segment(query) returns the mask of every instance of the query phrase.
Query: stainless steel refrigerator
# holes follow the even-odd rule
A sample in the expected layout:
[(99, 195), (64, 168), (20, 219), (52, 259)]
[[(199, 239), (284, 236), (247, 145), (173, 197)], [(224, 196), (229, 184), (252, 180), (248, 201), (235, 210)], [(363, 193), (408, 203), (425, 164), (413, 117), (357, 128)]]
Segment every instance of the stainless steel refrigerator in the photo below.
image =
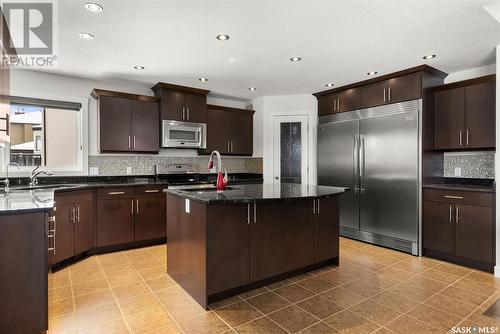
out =
[(421, 179), (420, 164), (421, 140), (420, 119), (422, 104), (420, 99), (400, 103), (323, 116), (319, 119), (317, 156), (318, 162), (318, 184), (349, 187), (351, 191), (344, 194), (340, 200), (340, 235), (401, 250), (416, 255), (420, 255), (420, 215)]

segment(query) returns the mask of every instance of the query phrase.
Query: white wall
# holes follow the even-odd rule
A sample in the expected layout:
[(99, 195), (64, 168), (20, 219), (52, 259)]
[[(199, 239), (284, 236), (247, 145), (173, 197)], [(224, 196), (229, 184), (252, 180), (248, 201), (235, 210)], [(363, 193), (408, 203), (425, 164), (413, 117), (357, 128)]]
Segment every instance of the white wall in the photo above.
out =
[(316, 160), (317, 116), (317, 101), (315, 97), (309, 94), (302, 95), (272, 96), (261, 97), (253, 100), (253, 107), (255, 111), (254, 120), (254, 155), (262, 153), (263, 161), (263, 165), (264, 183), (273, 183), (273, 117), (276, 115), (307, 115), (309, 122), (309, 183), (316, 184)]
[(464, 70), (450, 73), (445, 79), (445, 84), (474, 78), (497, 73), (496, 72), (496, 67), (495, 63), (490, 65), (487, 65), (479, 67)]
[[(146, 95), (154, 95), (150, 88), (156, 83), (120, 82), (107, 82), (87, 79), (76, 77), (53, 74), (34, 71), (18, 70), (13, 70), (11, 73), (11, 95), (43, 98), (50, 99), (59, 98), (68, 101), (72, 101), (79, 102), (83, 99), (88, 102), (88, 155), (98, 155), (97, 138), (97, 102), (90, 95), (93, 88), (97, 88)], [(245, 108), (251, 101), (246, 102), (238, 99), (232, 100), (227, 98), (217, 97), (213, 97), (209, 95), (207, 99), (207, 103), (239, 108)], [(165, 150), (161, 149), (160, 155), (181, 156), (196, 156), (196, 150)]]

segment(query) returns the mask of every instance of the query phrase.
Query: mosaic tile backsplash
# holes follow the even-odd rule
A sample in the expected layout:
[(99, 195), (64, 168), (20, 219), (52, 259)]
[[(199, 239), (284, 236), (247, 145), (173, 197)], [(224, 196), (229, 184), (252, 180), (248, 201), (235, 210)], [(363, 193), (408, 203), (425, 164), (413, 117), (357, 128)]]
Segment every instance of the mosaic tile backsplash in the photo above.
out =
[[(195, 172), (207, 173), (208, 156), (190, 157), (149, 156), (89, 156), (89, 167), (99, 167), (99, 175), (108, 176), (126, 175), (127, 167), (132, 167), (132, 175), (154, 175), (154, 164), (182, 164), (190, 163), (194, 165)], [(223, 157), (223, 167), (230, 173), (263, 173), (263, 162), (262, 158), (241, 157)]]
[[(489, 151), (477, 151), (475, 152), (444, 152), (444, 177), (459, 177), (466, 178), (489, 179), (495, 179), (495, 152)], [(461, 176), (455, 175), (455, 168), (461, 168)]]

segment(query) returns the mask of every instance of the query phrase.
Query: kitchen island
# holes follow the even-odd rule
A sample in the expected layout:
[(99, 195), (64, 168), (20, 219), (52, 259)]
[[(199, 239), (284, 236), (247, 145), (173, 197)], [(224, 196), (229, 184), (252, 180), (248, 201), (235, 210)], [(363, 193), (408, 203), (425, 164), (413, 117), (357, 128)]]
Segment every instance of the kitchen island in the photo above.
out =
[(168, 239), (167, 270), (169, 275), (201, 305), (206, 308), (208, 304), (224, 298), (330, 264), (338, 264), (339, 250), (339, 196), (347, 190), (343, 188), (283, 183), (281, 184), (257, 184), (232, 186), (221, 192), (210, 189), (167, 189), (167, 231)]

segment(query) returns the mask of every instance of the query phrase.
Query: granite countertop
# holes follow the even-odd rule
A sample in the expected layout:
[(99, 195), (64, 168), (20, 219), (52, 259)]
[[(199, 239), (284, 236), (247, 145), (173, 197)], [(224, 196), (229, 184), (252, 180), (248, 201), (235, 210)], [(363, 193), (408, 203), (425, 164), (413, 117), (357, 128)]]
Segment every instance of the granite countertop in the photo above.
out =
[(448, 190), (463, 191), (488, 192), (491, 193), (496, 193), (495, 186), (495, 181), (492, 179), (483, 179), (465, 178), (446, 177), (442, 178), (437, 178), (433, 180), (433, 181), (423, 185), (423, 188)]
[(279, 184), (260, 184), (238, 185), (233, 186), (229, 185), (227, 189), (221, 192), (215, 191), (215, 188), (199, 190), (168, 189), (164, 190), (169, 194), (180, 197), (209, 204), (214, 203), (228, 202), (233, 203), (248, 203), (258, 201), (289, 200), (336, 196), (349, 190), (349, 188), (310, 185), (285, 183)]

